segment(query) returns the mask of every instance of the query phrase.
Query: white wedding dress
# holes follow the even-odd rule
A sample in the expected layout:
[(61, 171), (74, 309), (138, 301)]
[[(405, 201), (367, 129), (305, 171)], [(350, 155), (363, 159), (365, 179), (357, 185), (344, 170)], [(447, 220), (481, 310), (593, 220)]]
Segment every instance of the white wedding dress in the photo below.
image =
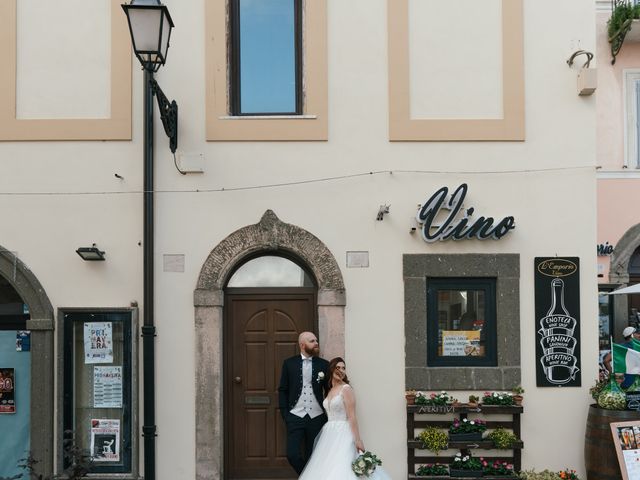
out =
[(328, 416), (328, 420), (317, 437), (312, 455), (298, 480), (355, 480), (359, 479), (380, 480), (391, 480), (388, 474), (379, 465), (370, 477), (358, 477), (353, 473), (351, 465), (358, 455), (350, 426), (347, 420), (347, 414), (342, 395), (345, 388), (352, 388), (347, 384), (329, 402), (327, 397), (322, 404)]

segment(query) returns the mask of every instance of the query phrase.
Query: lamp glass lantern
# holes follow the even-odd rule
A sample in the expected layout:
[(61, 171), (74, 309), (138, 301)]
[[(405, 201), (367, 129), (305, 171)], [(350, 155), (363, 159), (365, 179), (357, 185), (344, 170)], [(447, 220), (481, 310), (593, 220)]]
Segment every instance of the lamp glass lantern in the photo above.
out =
[(167, 7), (158, 0), (132, 0), (130, 4), (121, 5), (127, 16), (134, 52), (145, 69), (155, 73), (166, 61), (171, 32), (174, 25)]

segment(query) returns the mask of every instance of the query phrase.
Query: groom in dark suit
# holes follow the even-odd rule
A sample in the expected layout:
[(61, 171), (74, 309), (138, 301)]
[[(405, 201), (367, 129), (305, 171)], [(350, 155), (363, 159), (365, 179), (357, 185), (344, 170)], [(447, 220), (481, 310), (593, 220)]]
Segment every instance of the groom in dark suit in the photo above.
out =
[[(327, 391), (328, 369), (329, 362), (319, 357), (319, 345), (316, 336), (310, 332), (302, 332), (299, 337), (300, 354), (284, 360), (279, 387), (279, 406), (281, 414), (287, 427), (287, 459), (299, 476), (311, 455), (315, 438), (328, 419), (322, 405), (324, 395)], [(302, 451), (304, 445), (304, 455)]]

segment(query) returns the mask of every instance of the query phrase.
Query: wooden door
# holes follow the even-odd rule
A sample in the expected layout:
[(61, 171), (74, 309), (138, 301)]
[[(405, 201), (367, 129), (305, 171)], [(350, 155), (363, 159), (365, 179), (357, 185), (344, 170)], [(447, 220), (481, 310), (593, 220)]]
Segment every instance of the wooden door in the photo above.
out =
[(314, 289), (299, 288), (295, 289), (266, 289), (262, 291), (254, 289), (228, 289), (225, 302), (225, 416), (226, 420), (225, 437), (226, 479), (287, 479), (296, 477), (286, 458), (286, 430), (278, 408), (278, 387), (282, 363), (285, 359), (298, 353), (297, 342), (300, 331), (315, 330), (316, 306)]

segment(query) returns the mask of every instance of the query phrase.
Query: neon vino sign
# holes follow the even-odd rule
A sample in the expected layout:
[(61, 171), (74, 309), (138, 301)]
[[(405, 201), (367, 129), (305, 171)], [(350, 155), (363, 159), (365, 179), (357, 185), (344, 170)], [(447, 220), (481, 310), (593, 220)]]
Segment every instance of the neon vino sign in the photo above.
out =
[[(448, 197), (449, 189), (443, 186), (431, 196), (418, 211), (416, 218), (421, 225), (423, 240), (430, 243), (437, 241), (450, 240), (461, 240), (475, 238), (482, 240), (491, 238), (497, 240), (503, 237), (511, 230), (515, 228), (515, 221), (513, 216), (505, 217), (497, 223), (494, 218), (481, 216), (472, 219), (475, 209), (472, 207), (464, 209), (463, 204), (468, 189), (467, 184), (462, 184)], [(438, 224), (437, 219), (444, 219)]]

